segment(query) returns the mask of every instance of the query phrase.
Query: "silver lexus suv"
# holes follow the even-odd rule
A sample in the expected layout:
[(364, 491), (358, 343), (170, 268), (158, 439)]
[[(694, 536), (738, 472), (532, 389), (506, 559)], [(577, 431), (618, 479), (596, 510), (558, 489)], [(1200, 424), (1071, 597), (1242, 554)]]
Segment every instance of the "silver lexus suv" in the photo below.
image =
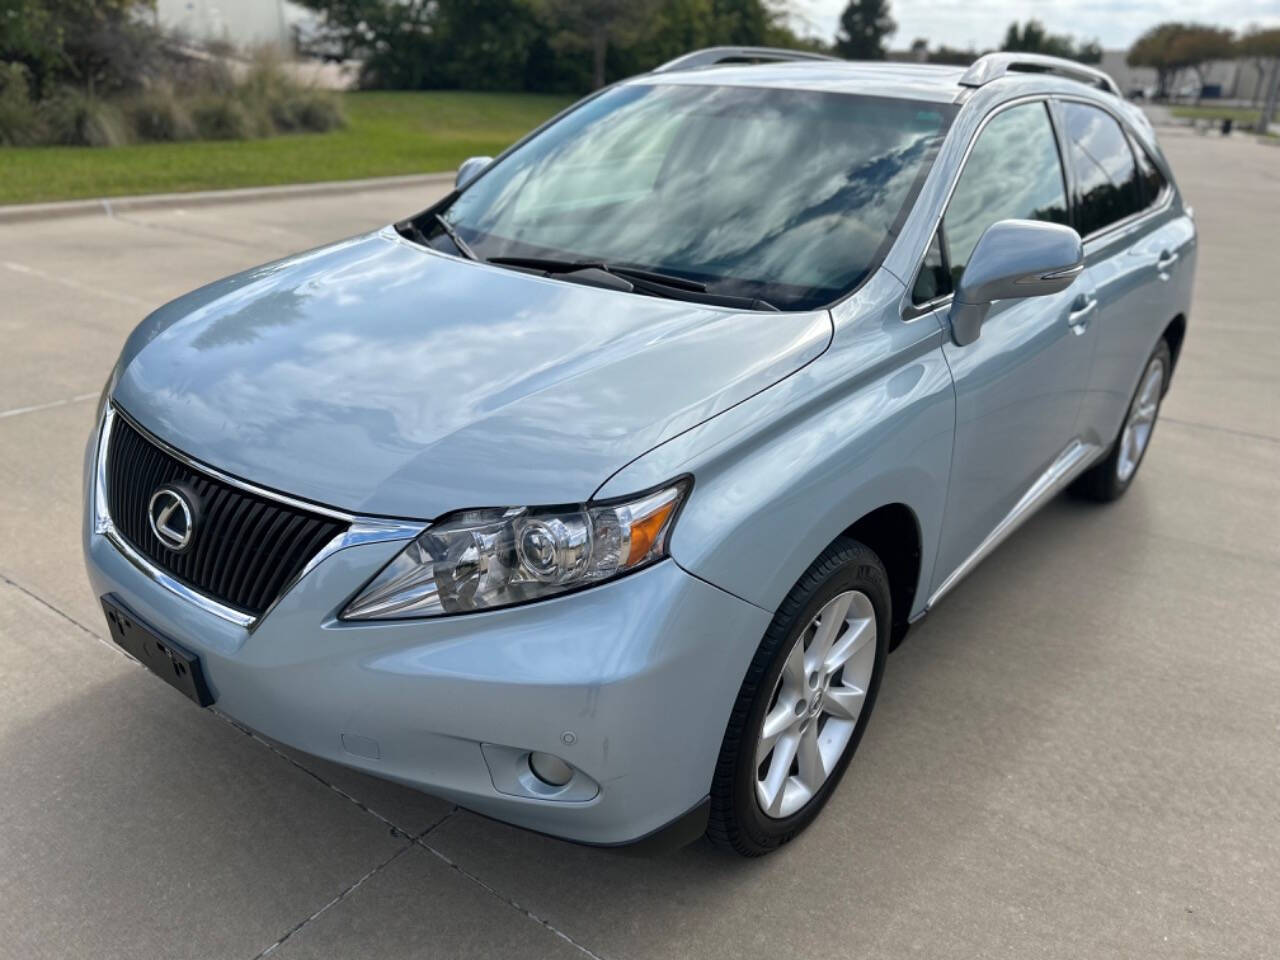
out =
[(1065, 487), (1099, 502), (1121, 497), (1139, 470), (1184, 340), (1195, 266), (1196, 230), (1149, 125), (1104, 75), (1074, 63), (1018, 54), (990, 54), (969, 67), (850, 63), (778, 50), (704, 50), (588, 97), (496, 158), (469, 160), (444, 200), (391, 226), (218, 281), (156, 310), (131, 335), (106, 387), (86, 458), (85, 557), (115, 640), (188, 698), (301, 750), (432, 792), (487, 815), (587, 844), (676, 843), (702, 835), (748, 856), (775, 850), (816, 818), (846, 770), (871, 715), (891, 647), (1013, 529)]

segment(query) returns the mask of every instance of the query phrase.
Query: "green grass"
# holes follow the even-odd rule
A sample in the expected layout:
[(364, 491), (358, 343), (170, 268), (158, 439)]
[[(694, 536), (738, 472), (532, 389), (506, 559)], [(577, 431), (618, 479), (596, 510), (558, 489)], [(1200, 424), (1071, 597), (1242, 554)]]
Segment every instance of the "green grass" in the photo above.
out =
[(342, 95), (349, 126), (331, 133), (290, 135), (251, 141), (211, 141), (136, 145), (112, 148), (0, 148), (0, 204), (5, 204), (322, 181), (452, 170), (468, 156), (495, 154), (570, 102), (569, 98), (543, 95), (448, 92), (359, 92)]
[(1202, 106), (1171, 106), (1171, 113), (1176, 117), (1187, 119), (1205, 119), (1215, 121), (1231, 118), (1236, 125), (1251, 125), (1257, 122), (1260, 116), (1260, 110), (1256, 108), (1200, 105)]

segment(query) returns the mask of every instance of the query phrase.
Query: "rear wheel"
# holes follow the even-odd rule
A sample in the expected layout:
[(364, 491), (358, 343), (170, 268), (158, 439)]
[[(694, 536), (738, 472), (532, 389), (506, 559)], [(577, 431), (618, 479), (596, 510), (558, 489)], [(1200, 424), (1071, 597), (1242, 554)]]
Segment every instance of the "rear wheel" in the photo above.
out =
[(746, 856), (759, 856), (792, 839), (816, 817), (841, 778), (857, 746), (872, 709), (887, 655), (891, 617), (888, 577), (878, 557), (863, 544), (843, 538), (824, 551), (787, 596), (770, 625), (743, 682), (727, 728), (713, 782), (708, 836), (715, 842)]
[(1103, 502), (1113, 501), (1123, 495), (1134, 478), (1149, 445), (1172, 366), (1171, 352), (1167, 342), (1162, 339), (1153, 351), (1140, 379), (1119, 434), (1106, 457), (1079, 477), (1072, 486), (1072, 492), (1083, 497)]

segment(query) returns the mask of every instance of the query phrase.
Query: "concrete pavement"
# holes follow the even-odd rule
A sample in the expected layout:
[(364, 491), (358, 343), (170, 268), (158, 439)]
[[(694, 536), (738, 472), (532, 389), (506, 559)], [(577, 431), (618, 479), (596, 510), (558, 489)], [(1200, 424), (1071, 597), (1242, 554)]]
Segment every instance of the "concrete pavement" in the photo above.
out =
[(388, 222), (431, 201), (442, 186), (0, 225), (0, 882), (0, 957), (576, 957), (617, 958), (727, 957), (1272, 957), (1280, 932), (1280, 351), (1270, 304), (1280, 186), (1274, 151), (1240, 139), (1167, 137), (1166, 148), (1201, 223), (1200, 277), (1190, 336), (1142, 475), (1124, 501), (1106, 509), (1060, 499), (1032, 520), (948, 597), (891, 658), (876, 713), (851, 771), (816, 826), (779, 855), (748, 863), (697, 845), (664, 858), (641, 859), (563, 844), (484, 820), (439, 801), (272, 745), (189, 703), (114, 650), (82, 570), (79, 545), (80, 460), (98, 392), (125, 335), (147, 310), (215, 276)]

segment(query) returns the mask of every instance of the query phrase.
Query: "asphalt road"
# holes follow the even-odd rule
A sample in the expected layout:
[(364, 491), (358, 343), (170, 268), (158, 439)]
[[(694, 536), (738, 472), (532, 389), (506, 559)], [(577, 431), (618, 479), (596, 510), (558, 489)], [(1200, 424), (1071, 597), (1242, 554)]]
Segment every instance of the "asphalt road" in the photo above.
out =
[(97, 394), (126, 333), (149, 309), (207, 280), (391, 220), (428, 202), (425, 191), (390, 192), (11, 224), (0, 228), (0, 957), (509, 957), (679, 958), (970, 957), (1274, 957), (1280, 934), (1280, 350), (1274, 303), (1280, 211), (1280, 151), (1244, 141), (1170, 134), (1165, 145), (1202, 226), (1199, 288), (1184, 356), (1141, 475), (1124, 501), (1105, 509), (1060, 499), (1031, 521), (947, 598), (890, 659), (881, 699), (855, 764), (817, 826), (779, 855), (749, 863), (700, 845), (652, 860), (574, 847), (486, 821), (442, 802), (273, 747), (192, 705), (116, 651), (83, 574), (79, 542), (81, 457)]

